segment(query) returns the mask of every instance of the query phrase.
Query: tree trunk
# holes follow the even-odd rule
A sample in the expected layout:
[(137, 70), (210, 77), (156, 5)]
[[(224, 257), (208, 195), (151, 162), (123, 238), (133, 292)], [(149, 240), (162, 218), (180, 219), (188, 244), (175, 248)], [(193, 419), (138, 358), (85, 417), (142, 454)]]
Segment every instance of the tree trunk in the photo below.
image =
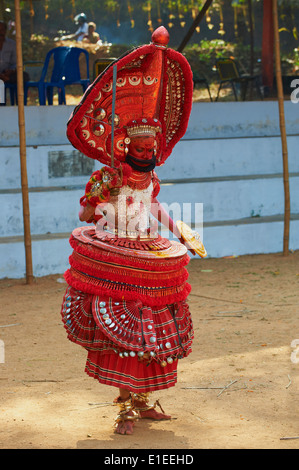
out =
[(21, 174), (22, 197), (23, 205), (24, 238), (26, 266), (26, 280), (27, 284), (31, 284), (33, 280), (32, 260), (31, 243), (30, 220), (29, 202), (27, 173), (26, 154), (25, 116), (24, 109), (24, 97), (23, 74), (22, 44), (21, 23), (20, 3), (19, 0), (15, 0), (15, 12), (16, 34), (17, 69), (17, 85), (18, 107), (19, 135), (20, 154)]
[(288, 256), (289, 250), (289, 236), (290, 214), (290, 200), (289, 183), (288, 160), (288, 154), (285, 122), (284, 105), (284, 98), (281, 71), (280, 51), (279, 28), (278, 23), (277, 0), (273, 0), (273, 19), (274, 35), (275, 57), (275, 67), (277, 87), (279, 110), (279, 117), (282, 147), (283, 165), (284, 198), (285, 200), (284, 225), (283, 248), (283, 254)]

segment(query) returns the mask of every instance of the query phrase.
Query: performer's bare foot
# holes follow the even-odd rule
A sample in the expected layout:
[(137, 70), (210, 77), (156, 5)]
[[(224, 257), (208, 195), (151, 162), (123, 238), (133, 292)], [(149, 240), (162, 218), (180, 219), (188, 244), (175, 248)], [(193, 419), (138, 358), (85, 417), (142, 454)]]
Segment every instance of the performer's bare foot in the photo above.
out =
[[(149, 405), (148, 402), (148, 398), (142, 399), (138, 399), (138, 396), (135, 396), (133, 403), (134, 403), (134, 409), (139, 412), (138, 413), (140, 418), (144, 419), (163, 420), (167, 420), (171, 419), (171, 415), (167, 415), (162, 408), (159, 402), (160, 401), (156, 401), (154, 405)], [(157, 412), (155, 408), (157, 404), (161, 408), (161, 412)], [(140, 393), (139, 397), (143, 395), (141, 394)]]
[[(115, 433), (116, 433), (124, 435), (129, 435), (133, 434), (134, 421), (127, 419), (124, 417), (123, 421), (118, 422), (115, 428)], [(128, 411), (127, 416), (133, 416), (133, 413)]]
[(115, 429), (115, 433), (123, 435), (129, 435), (133, 434), (133, 429), (135, 421), (138, 417), (137, 413), (133, 408), (130, 392), (124, 389), (119, 389), (120, 395), (113, 401), (120, 407), (120, 412), (116, 418)]
[(139, 412), (140, 418), (146, 419), (145, 418), (149, 419), (160, 420), (167, 420), (171, 419), (171, 415), (166, 415), (168, 414), (158, 412), (154, 409), (148, 409), (150, 410), (140, 411)]

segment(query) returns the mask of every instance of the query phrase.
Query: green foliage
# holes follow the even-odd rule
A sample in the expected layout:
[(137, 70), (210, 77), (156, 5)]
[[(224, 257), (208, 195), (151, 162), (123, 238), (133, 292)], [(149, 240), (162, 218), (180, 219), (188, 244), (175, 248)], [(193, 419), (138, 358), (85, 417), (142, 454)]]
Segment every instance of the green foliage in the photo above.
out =
[(189, 62), (195, 77), (205, 76), (210, 82), (217, 79), (215, 72), (215, 65), (216, 59), (225, 56), (231, 56), (235, 54), (236, 45), (228, 43), (224, 41), (219, 39), (209, 41), (207, 40), (202, 40), (199, 44), (195, 44), (185, 47), (184, 54)]
[[(73, 21), (74, 14), (84, 11), (89, 19), (93, 19), (96, 23), (101, 35), (101, 28), (107, 36), (107, 31), (111, 31), (111, 36), (107, 38), (107, 42), (113, 42), (113, 38), (118, 36), (118, 40), (127, 44), (114, 44), (109, 48), (97, 50), (93, 47), (84, 46), (90, 53), (91, 61), (100, 56), (107, 56), (118, 57), (128, 50), (132, 49), (132, 43), (141, 44), (146, 42), (150, 36), (148, 29), (148, 19), (150, 13), (154, 29), (158, 26), (157, 17), (158, 13), (157, 0), (129, 0), (129, 2), (121, 0), (103, 0), (99, 2), (92, 0), (75, 0), (72, 5), (71, 0), (47, 0), (33, 1), (35, 15), (32, 22), (30, 16), (29, 1), (22, 0), (21, 4), (22, 10), (22, 29), (24, 61), (34, 60), (39, 61), (44, 60), (48, 50), (60, 44), (52, 40), (61, 29), (74, 33), (76, 27)], [(206, 20), (203, 18), (200, 28), (200, 34), (194, 33), (184, 52), (191, 65), (193, 72), (200, 75), (206, 75), (209, 80), (213, 80), (218, 77), (215, 72), (215, 62), (218, 57), (225, 56), (232, 56), (241, 62), (243, 71), (250, 69), (250, 53), (248, 29), (239, 30), (239, 36), (235, 37), (233, 31), (234, 24), (233, 13), (236, 7), (246, 7), (249, 0), (214, 0), (209, 11), (215, 29), (207, 30)], [(298, 14), (299, 0), (278, 0), (280, 5), (280, 18), (282, 61), (282, 70), (284, 74), (298, 73), (299, 66), (298, 29)], [(176, 48), (180, 43), (192, 21), (191, 8), (201, 9), (205, 0), (159, 0), (160, 14), (164, 24), (167, 28), (170, 12), (174, 16), (172, 29), (168, 28), (171, 36), (171, 47)], [(255, 72), (260, 73), (261, 50), (256, 46), (261, 47), (261, 26), (262, 0), (252, 0), (252, 4), (260, 16), (255, 18), (254, 38), (255, 42), (254, 58)], [(219, 16), (219, 7), (221, 3), (224, 19), (224, 28), (228, 34), (220, 38), (218, 34)], [(11, 8), (13, 16), (14, 8), (14, 0), (0, 0), (7, 7)], [(179, 19), (179, 13), (183, 13), (186, 26), (181, 29)], [(129, 29), (129, 24), (130, 13), (135, 21), (135, 28)], [(121, 20), (121, 28), (116, 28), (117, 19)], [(47, 8), (48, 19), (45, 18), (45, 5)], [(121, 33), (123, 25), (128, 34)], [(244, 23), (243, 12), (239, 17)], [(32, 24), (34, 34), (30, 37), (32, 30)]]
[(299, 71), (299, 48), (295, 48), (290, 54), (283, 54), (281, 58), (281, 64), (282, 74), (285, 75), (298, 75)]
[[(226, 43), (225, 41), (216, 39), (211, 41), (203, 40), (199, 44), (195, 44), (185, 47), (184, 54), (189, 62), (195, 77), (206, 77), (211, 82), (218, 80), (215, 65), (217, 58), (224, 57), (232, 57), (238, 62), (241, 73), (249, 73), (250, 69), (250, 63), (251, 59), (250, 46), (240, 44)], [(291, 53), (281, 55), (281, 68), (284, 75), (298, 74), (299, 66), (299, 48), (295, 48)], [(254, 48), (254, 73), (258, 74), (261, 73), (261, 50), (258, 48)]]
[(105, 8), (106, 7), (108, 11), (114, 12), (118, 10), (119, 8), (119, 2), (115, 0), (104, 0), (106, 1), (102, 2), (103, 5), (101, 6)]
[[(205, 76), (211, 82), (218, 80), (215, 68), (216, 59), (222, 57), (234, 57), (241, 65), (241, 72), (249, 72), (250, 68), (250, 47), (239, 44), (227, 43), (220, 39), (210, 40), (203, 40), (198, 44), (193, 44), (185, 47), (184, 54), (189, 62), (195, 77)], [(43, 61), (48, 51), (52, 48), (60, 44), (45, 36), (41, 35), (34, 35), (29, 39), (23, 40), (23, 50), (24, 62), (29, 61)], [(98, 57), (113, 57), (117, 58), (134, 47), (130, 44), (114, 44), (109, 47), (104, 47), (98, 48), (93, 45), (84, 44), (90, 55), (91, 72), (93, 63)], [(283, 54), (281, 58), (282, 68), (282, 73), (287, 75), (298, 74), (299, 66), (299, 48), (295, 48), (290, 54)], [(261, 73), (261, 51), (256, 48), (254, 52), (255, 73)], [(70, 42), (63, 45), (74, 45), (74, 43)]]
[(24, 37), (22, 45), (23, 53), (23, 62), (32, 61), (44, 61), (45, 58), (48, 51), (54, 47), (55, 47), (54, 41), (45, 36), (40, 34), (41, 35), (32, 35), (31, 38)]

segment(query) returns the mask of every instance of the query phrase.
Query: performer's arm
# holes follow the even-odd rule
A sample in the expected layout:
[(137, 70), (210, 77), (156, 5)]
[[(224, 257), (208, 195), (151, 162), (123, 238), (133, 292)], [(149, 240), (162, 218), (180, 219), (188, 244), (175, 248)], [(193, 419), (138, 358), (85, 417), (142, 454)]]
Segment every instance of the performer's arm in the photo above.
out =
[(161, 223), (166, 227), (183, 243), (179, 230), (178, 230), (176, 225), (164, 208), (160, 202), (158, 201), (156, 197), (152, 198), (151, 212), (154, 217)]
[[(164, 208), (160, 202), (158, 201), (156, 197), (152, 198), (151, 212), (157, 220), (165, 226), (178, 238), (181, 243), (185, 245), (185, 242), (180, 233), (176, 225)], [(192, 254), (194, 255), (196, 254), (194, 250), (192, 249), (187, 245), (187, 247)]]
[(91, 219), (93, 219), (95, 211), (95, 207), (94, 207), (87, 203), (86, 206), (81, 205), (80, 207), (79, 214), (79, 220), (83, 222), (84, 221), (88, 221)]

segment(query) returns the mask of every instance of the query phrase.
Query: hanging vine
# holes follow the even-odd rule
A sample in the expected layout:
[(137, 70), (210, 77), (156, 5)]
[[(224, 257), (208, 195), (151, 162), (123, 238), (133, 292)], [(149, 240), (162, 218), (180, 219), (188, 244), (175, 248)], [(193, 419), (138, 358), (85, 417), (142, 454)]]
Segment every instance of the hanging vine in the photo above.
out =
[(222, 36), (225, 34), (224, 26), (223, 13), (222, 9), (222, 5), (220, 3), (219, 8), (220, 22), (219, 27), (218, 34)]
[(158, 24), (160, 24), (161, 25), (163, 21), (161, 17), (161, 13), (160, 0), (157, 0), (157, 20)]
[[(206, 3), (206, 0), (146, 0), (142, 2), (138, 0), (103, 0), (99, 3), (92, 0), (41, 0), (37, 3), (33, 0), (21, 0), (21, 8), (27, 11), (27, 27), (32, 33), (33, 27), (33, 17), (35, 22), (40, 21), (42, 15), (47, 25), (43, 27), (39, 22), (39, 26), (47, 34), (47, 28), (51, 27), (51, 29), (63, 19), (63, 25), (57, 25), (57, 30), (62, 27), (71, 30), (71, 23), (76, 15), (82, 11), (95, 20), (99, 28), (104, 24), (106, 29), (111, 25), (111, 19), (119, 28), (128, 24), (133, 28), (141, 30), (143, 24), (151, 32), (160, 25), (165, 25), (169, 29), (189, 29)], [(258, 22), (260, 26), (260, 17), (263, 4), (262, 0), (252, 0), (251, 14), (248, 7), (248, 0), (214, 0), (205, 15), (203, 21), (196, 25), (193, 35), (201, 33), (205, 36), (224, 39), (230, 42), (233, 33), (234, 39), (241, 44), (248, 42), (251, 30), (255, 30), (255, 22), (254, 13), (259, 12)], [(298, 50), (299, 30), (298, 14), (299, 6), (299, 0), (278, 0), (278, 7), (282, 44), (289, 42)], [(8, 6), (13, 6), (14, 0), (1, 0)]]
[(75, 4), (75, 0), (71, 0), (72, 10), (71, 16), (72, 20), (74, 20), (76, 13), (76, 9), (75, 11), (76, 6)]
[(176, 17), (174, 13), (174, 9), (176, 6), (176, 2), (169, 0), (168, 3), (168, 8), (169, 12), (168, 16), (169, 20), (168, 25), (169, 28), (172, 28), (174, 25), (173, 21), (174, 21)]
[(44, 5), (45, 11), (45, 20), (47, 21), (49, 17), (48, 11), (49, 7), (48, 0), (45, 0), (45, 7)]
[(133, 18), (133, 9), (129, 0), (127, 2), (127, 6), (130, 19), (131, 27), (132, 28), (134, 28), (135, 24), (135, 22)]

